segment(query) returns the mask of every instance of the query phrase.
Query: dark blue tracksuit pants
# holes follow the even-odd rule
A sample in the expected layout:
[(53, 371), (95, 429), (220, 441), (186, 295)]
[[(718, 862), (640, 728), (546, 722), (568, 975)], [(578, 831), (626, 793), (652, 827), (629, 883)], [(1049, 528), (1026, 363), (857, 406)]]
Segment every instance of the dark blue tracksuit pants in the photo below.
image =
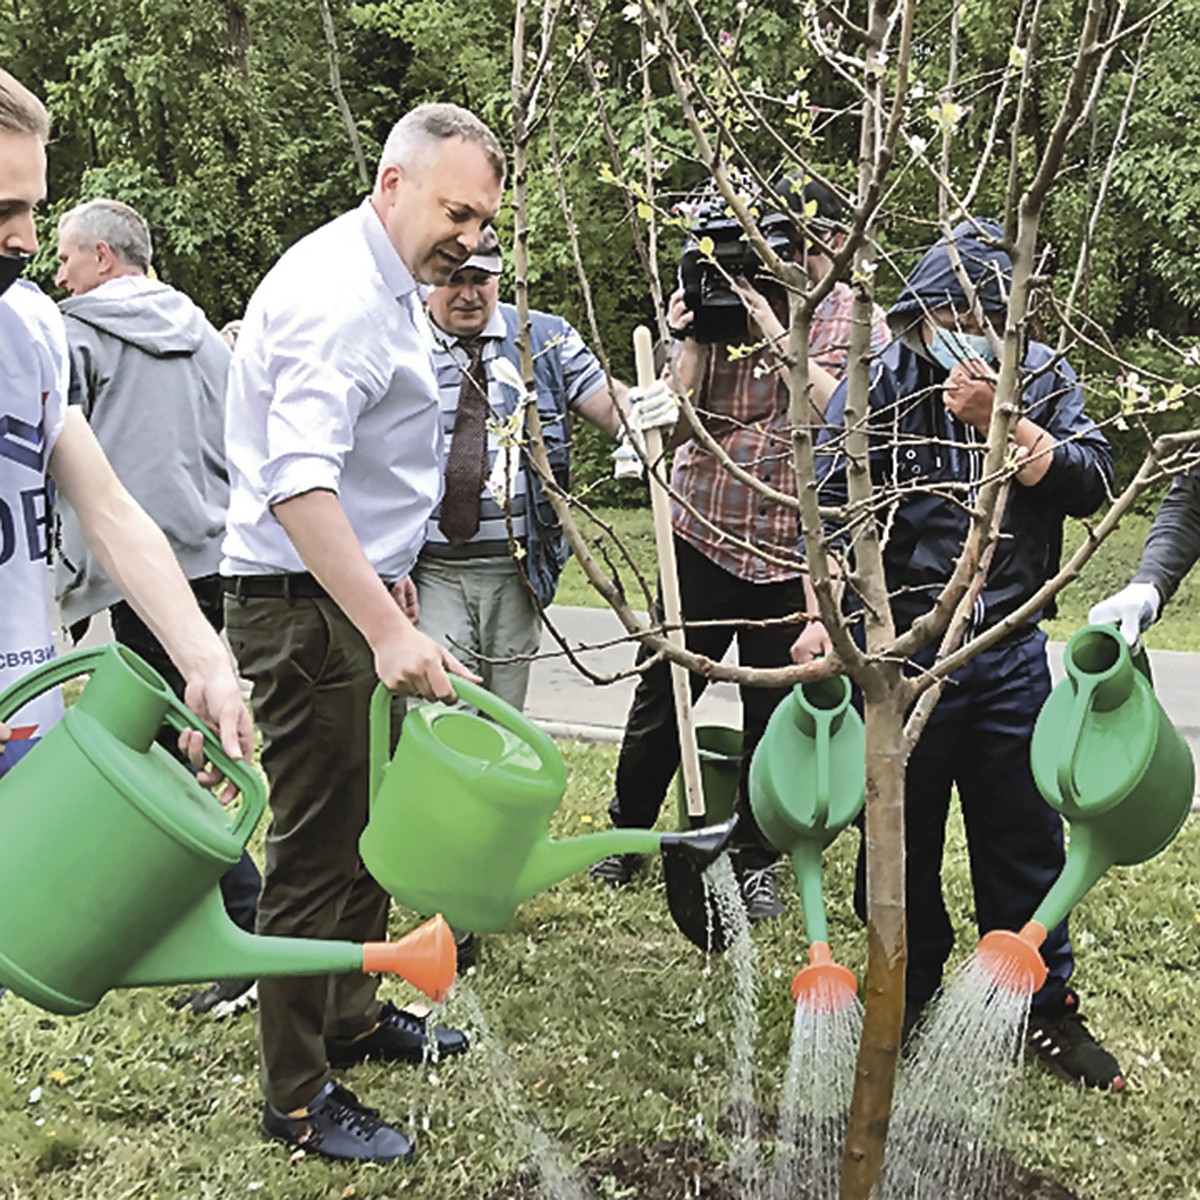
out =
[[(910, 759), (906, 779), (906, 864), (908, 956), (906, 994), (909, 1003), (925, 1004), (936, 992), (955, 939), (942, 894), (941, 869), (951, 789), (957, 787), (965, 827), (978, 928), (981, 934), (996, 928), (1018, 930), (1031, 916), (1059, 874), (1065, 857), (1061, 817), (1041, 797), (1032, 776), (1029, 751), (1034, 722), (1051, 688), (1043, 632), (1037, 631), (979, 654), (951, 677)], [(1038, 998), (1059, 991), (1073, 970), (1073, 956), (1065, 920), (1050, 931), (1040, 950), (1050, 975)], [(865, 856), (860, 844), (855, 900), (860, 916), (865, 913)]]

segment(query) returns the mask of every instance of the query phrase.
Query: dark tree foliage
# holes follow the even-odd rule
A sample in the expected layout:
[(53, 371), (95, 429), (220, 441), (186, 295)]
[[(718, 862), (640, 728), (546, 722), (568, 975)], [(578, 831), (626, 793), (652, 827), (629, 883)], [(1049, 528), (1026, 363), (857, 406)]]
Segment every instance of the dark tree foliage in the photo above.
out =
[[(152, 223), (158, 274), (195, 297), (217, 323), (237, 316), (263, 273), (291, 242), (360, 199), (362, 187), (332, 89), (320, 0), (9, 0), (0, 34), (0, 62), (44, 97), (56, 122), (42, 247), (34, 275), (51, 285), (56, 217), (79, 199), (110, 194), (136, 205)], [(605, 353), (617, 374), (631, 375), (630, 331), (655, 316), (644, 269), (636, 256), (626, 197), (604, 170), (640, 172), (643, 112), (637, 24), (624, 18), (622, 0), (578, 0), (563, 10), (556, 37), (579, 48), (573, 70), (547, 83), (543, 105), (553, 105), (557, 151), (552, 153), (545, 114), (530, 152), (530, 300), (534, 307), (562, 313)], [(1093, 247), (1080, 305), (1109, 343), (1134, 361), (1178, 373), (1178, 364), (1152, 330), (1185, 347), (1200, 335), (1200, 287), (1194, 265), (1200, 255), (1200, 135), (1191, 115), (1200, 97), (1200, 69), (1184, 48), (1200, 36), (1200, 5), (1170, 5), (1157, 21), (1127, 138)], [(370, 169), (392, 122), (417, 101), (446, 98), (474, 109), (504, 136), (510, 128), (513, 0), (470, 6), (442, 0), (330, 0), (343, 87)], [(784, 162), (780, 142), (803, 142), (811, 162), (829, 177), (850, 185), (857, 165), (856, 99), (843, 77), (800, 36), (801, 8), (789, 0), (700, 3), (709, 30), (737, 29), (737, 78), (778, 121), (779, 141), (729, 108), (722, 115), (767, 176)], [(1078, 139), (1042, 223), (1047, 269), (1060, 292), (1069, 281), (1116, 125), (1136, 46), (1123, 47), (1088, 134)], [(974, 0), (959, 11), (965, 71), (954, 83), (954, 98), (970, 112), (956, 134), (949, 172), (957, 185), (970, 179), (992, 123), (996, 88), (1009, 60), (1008, 35), (1017, 0)], [(885, 305), (934, 229), (925, 188), (901, 171), (882, 224), (878, 296)], [(655, 167), (657, 195), (668, 204), (705, 183), (660, 60), (650, 68), (650, 120), (664, 157)], [(1044, 6), (1041, 39), (1047, 52), (1020, 130), (1036, 149), (1049, 129), (1078, 15), (1073, 4)], [(920, 5), (913, 74), (932, 103), (949, 83), (949, 0)], [(636, 486), (607, 484), (609, 446), (587, 432), (577, 454), (577, 478), (601, 483), (601, 499), (641, 499)], [(1007, 177), (1002, 153), (984, 171), (976, 212), (1001, 212)], [(594, 329), (557, 195), (560, 182), (569, 197), (595, 320)], [(658, 245), (662, 289), (669, 294), (683, 230), (667, 226)], [(1079, 346), (1071, 359), (1095, 378), (1094, 406), (1104, 412), (1107, 365)], [(679, 43), (702, 60), (700, 34), (683, 2), (672, 6)], [(596, 102), (598, 93), (616, 118), (607, 130), (620, 147), (614, 164)], [(720, 80), (712, 73), (698, 80), (719, 104)], [(1054, 312), (1039, 314), (1048, 334), (1057, 334)], [(997, 126), (1006, 139), (1012, 114), (1002, 109)], [(799, 117), (781, 98), (803, 96)], [(501, 213), (501, 236), (511, 235), (511, 217)], [(939, 152), (931, 129), (928, 156)]]

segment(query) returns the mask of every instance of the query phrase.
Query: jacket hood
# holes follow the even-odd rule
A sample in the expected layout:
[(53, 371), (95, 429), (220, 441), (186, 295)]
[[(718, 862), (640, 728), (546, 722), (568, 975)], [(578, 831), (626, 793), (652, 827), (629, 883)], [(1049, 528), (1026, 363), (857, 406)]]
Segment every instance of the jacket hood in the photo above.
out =
[(127, 276), (101, 285), (89, 292), (60, 301), (59, 307), (63, 314), (157, 357), (193, 355), (200, 347), (206, 323), (205, 315), (190, 298), (170, 286), (143, 276)]
[(1011, 287), (1012, 263), (1006, 251), (996, 244), (1003, 239), (1003, 227), (994, 220), (983, 218), (960, 222), (952, 231), (950, 240), (943, 238), (921, 258), (886, 317), (896, 336), (911, 325), (919, 314), (930, 309), (948, 307), (964, 310), (970, 308), (970, 301), (955, 270), (949, 248), (951, 240), (957, 248), (963, 269), (971, 283), (984, 310), (990, 313), (1004, 313)]

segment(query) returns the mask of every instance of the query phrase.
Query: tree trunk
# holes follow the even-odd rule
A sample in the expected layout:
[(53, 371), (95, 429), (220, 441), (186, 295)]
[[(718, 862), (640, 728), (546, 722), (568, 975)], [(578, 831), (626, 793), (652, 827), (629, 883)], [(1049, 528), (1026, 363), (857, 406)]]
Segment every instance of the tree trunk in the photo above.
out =
[(865, 708), (866, 744), (866, 808), (865, 841), (867, 864), (868, 922), (868, 965), (865, 989), (866, 1014), (856, 1067), (856, 1076), (843, 1159), (842, 1200), (869, 1200), (880, 1195), (903, 1015), (906, 954), (903, 819), (904, 785), (908, 750), (904, 733), (904, 711), (908, 694), (897, 674), (875, 696), (868, 696)]

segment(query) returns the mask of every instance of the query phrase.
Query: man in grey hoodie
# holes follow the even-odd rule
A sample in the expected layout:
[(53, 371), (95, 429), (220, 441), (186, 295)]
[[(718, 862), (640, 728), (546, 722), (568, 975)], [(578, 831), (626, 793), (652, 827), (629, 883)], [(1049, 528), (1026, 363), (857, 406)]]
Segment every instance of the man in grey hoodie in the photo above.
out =
[[(218, 572), (229, 490), (224, 444), (225, 387), (231, 355), (225, 341), (188, 296), (148, 275), (153, 252), (149, 228), (139, 212), (117, 200), (95, 199), (75, 207), (59, 221), (57, 283), (72, 294), (58, 305), (65, 319), (74, 376), (84, 414), (120, 480), (165, 534), (204, 614), (218, 632), (223, 626), (223, 602)], [(74, 630), (108, 607), (115, 638), (151, 663), (182, 698), (183, 681), (159, 642), (128, 604), (87, 547), (75, 512), (62, 502), (61, 542), (56, 571), (56, 595), (64, 621)], [(252, 931), (261, 879), (253, 862), (246, 854), (221, 882), (230, 918)], [(249, 992), (251, 980), (216, 984), (184, 1000), (194, 1011), (221, 1014)]]

